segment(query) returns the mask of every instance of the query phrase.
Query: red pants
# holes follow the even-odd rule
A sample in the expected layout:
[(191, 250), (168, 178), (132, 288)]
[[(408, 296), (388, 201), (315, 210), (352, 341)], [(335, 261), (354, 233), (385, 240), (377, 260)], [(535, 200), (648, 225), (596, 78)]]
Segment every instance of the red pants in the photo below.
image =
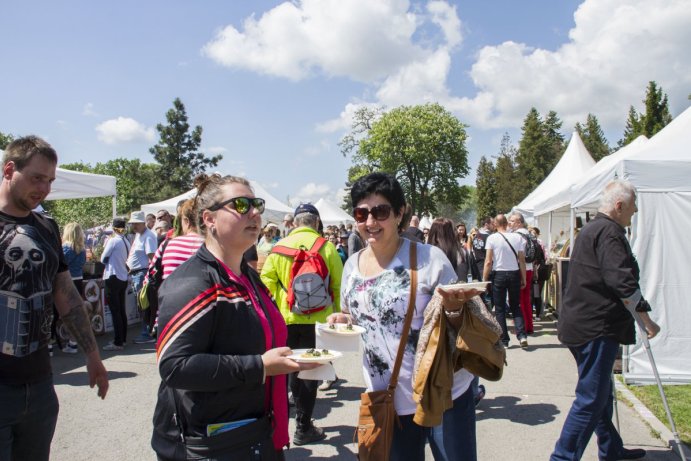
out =
[(524, 319), (525, 331), (528, 335), (534, 333), (532, 309), (532, 286), (533, 270), (526, 270), (526, 286), (520, 290), (520, 308)]

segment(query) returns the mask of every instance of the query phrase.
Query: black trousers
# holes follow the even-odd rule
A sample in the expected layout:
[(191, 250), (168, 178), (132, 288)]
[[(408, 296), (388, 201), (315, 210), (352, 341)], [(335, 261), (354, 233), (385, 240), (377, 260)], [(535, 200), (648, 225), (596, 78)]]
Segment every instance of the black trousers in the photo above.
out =
[(114, 335), (114, 339), (113, 344), (121, 346), (126, 342), (127, 328), (127, 318), (125, 300), (127, 285), (127, 281), (121, 281), (114, 274), (104, 281), (105, 282), (108, 298), (108, 303), (112, 316)]
[[(314, 380), (304, 380), (297, 378), (297, 373), (293, 373), (289, 375), (289, 387), (292, 393), (295, 404), (296, 412), (296, 422), (298, 430), (310, 428), (312, 415), (316, 401), (317, 391), (319, 382)], [(305, 348), (315, 348), (315, 328), (314, 324), (290, 324), (288, 328), (287, 346), (292, 349)]]

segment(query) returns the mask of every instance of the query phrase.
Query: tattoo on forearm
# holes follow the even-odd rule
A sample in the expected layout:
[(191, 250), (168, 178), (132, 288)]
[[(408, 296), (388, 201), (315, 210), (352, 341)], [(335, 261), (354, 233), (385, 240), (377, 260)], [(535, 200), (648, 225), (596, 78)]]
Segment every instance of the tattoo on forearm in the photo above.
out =
[(61, 319), (74, 339), (84, 351), (87, 354), (96, 349), (97, 345), (90, 323), (81, 299), (79, 299), (78, 303), (73, 304), (73, 306), (67, 314), (62, 316)]

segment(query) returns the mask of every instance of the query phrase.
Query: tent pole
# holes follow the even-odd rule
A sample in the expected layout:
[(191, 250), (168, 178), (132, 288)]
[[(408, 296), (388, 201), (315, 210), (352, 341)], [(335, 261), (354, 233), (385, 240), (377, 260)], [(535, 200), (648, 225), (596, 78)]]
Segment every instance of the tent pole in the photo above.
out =
[(550, 212), (548, 222), (548, 227), (547, 234), (548, 238), (547, 243), (547, 248), (548, 256), (551, 251), (552, 245), (552, 222), (553, 214), (554, 213)]
[(115, 219), (117, 213), (116, 212), (116, 197), (114, 194), (112, 197), (112, 219)]
[(574, 237), (575, 231), (574, 233), (575, 221), (575, 209), (571, 207), (570, 212), (570, 237), (569, 244), (570, 248), (569, 251), (569, 255), (571, 255), (573, 251), (574, 245)]

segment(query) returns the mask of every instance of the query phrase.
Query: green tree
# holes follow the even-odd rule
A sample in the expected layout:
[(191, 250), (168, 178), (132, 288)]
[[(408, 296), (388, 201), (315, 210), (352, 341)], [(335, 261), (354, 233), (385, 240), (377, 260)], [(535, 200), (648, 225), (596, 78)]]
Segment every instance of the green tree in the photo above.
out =
[[(121, 216), (126, 215), (135, 210), (139, 210), (142, 204), (158, 201), (167, 197), (162, 190), (152, 186), (161, 175), (160, 166), (156, 164), (144, 164), (138, 159), (133, 160), (120, 158), (103, 163), (98, 163), (93, 167), (87, 163), (80, 162), (69, 164), (62, 164), (61, 168), (76, 171), (109, 175), (116, 177), (116, 213)], [(69, 222), (77, 222), (85, 228), (109, 223), (112, 219), (112, 197), (98, 197), (91, 198), (47, 201), (44, 206), (62, 227)]]
[(2, 132), (0, 132), (0, 150), (5, 150), (6, 148), (15, 138), (12, 134), (6, 134)]
[(495, 207), (495, 213), (489, 215), (492, 216), (497, 213), (505, 213), (509, 211), (522, 200), (525, 178), (522, 178), (516, 161), (517, 153), (515, 146), (512, 145), (509, 135), (505, 134), (502, 139), (500, 150), (497, 156), (494, 172), (496, 196)]
[(641, 135), (650, 138), (671, 122), (672, 118), (669, 110), (668, 97), (654, 81), (650, 81), (646, 91), (646, 96), (644, 100), (645, 108), (645, 112), (638, 114), (631, 105), (623, 137), (618, 143), (619, 147), (623, 147)]
[(417, 106), (401, 106), (386, 113), (372, 123), (370, 128), (358, 143), (356, 152), (353, 156), (353, 162), (365, 170), (375, 170), (388, 172), (395, 175), (401, 184), (415, 213), (436, 213), (438, 203), (452, 203), (460, 206), (467, 197), (467, 192), (458, 184), (458, 180), (466, 176), (469, 170), (467, 159), (468, 154), (465, 146), (466, 134), (464, 125), (455, 117), (440, 105), (431, 103)]
[(496, 208), (497, 196), (495, 172), (494, 165), (484, 156), (482, 156), (478, 165), (476, 175), (476, 187), (477, 217), (480, 219), (486, 216), (495, 216), (497, 213), (497, 206)]
[(576, 123), (575, 129), (581, 138), (586, 148), (596, 162), (611, 153), (611, 150), (596, 116), (588, 113), (585, 125), (581, 125), (580, 123)]
[[(514, 186), (516, 202), (511, 206), (515, 205), (528, 195), (534, 188), (538, 186), (551, 171), (563, 154), (565, 147), (564, 137), (559, 131), (562, 125), (555, 111), (550, 111), (544, 121), (536, 109), (532, 107), (524, 120), (522, 131), (522, 136), (515, 159), (515, 165), (518, 171)], [(504, 210), (499, 205), (499, 199), (497, 205), (499, 211)], [(498, 194), (502, 193), (498, 186)]]
[(156, 128), (160, 136), (159, 142), (149, 150), (161, 167), (166, 179), (158, 184), (159, 188), (165, 191), (166, 195), (176, 195), (186, 191), (192, 187), (194, 178), (197, 174), (205, 171), (207, 167), (215, 167), (222, 158), (221, 154), (209, 158), (199, 151), (202, 140), (202, 126), (196, 126), (191, 132), (185, 107), (178, 97), (173, 102), (173, 108), (166, 113), (167, 124), (157, 124)]

